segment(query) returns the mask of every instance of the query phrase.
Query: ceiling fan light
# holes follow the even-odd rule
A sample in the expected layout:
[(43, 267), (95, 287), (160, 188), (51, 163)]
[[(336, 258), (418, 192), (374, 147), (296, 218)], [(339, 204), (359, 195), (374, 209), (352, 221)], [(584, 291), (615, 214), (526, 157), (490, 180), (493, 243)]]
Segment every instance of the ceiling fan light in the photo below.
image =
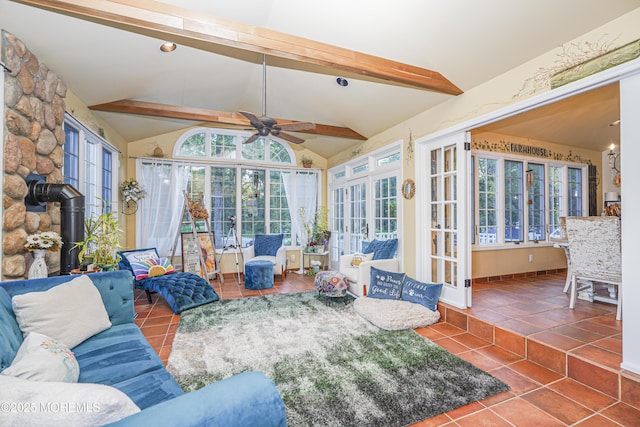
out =
[(345, 87), (349, 85), (349, 83), (347, 79), (343, 77), (338, 77), (336, 80), (337, 84), (342, 87)]
[(165, 42), (160, 46), (160, 50), (163, 52), (167, 52), (165, 53), (171, 52), (177, 49), (177, 45), (175, 43), (171, 42)]

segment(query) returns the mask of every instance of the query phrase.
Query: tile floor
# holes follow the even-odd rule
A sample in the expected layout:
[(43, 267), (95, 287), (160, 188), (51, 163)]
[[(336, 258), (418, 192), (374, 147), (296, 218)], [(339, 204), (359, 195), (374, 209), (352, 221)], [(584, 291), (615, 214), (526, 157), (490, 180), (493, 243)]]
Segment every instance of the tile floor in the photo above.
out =
[[(568, 310), (568, 296), (562, 292), (566, 273), (559, 273), (531, 277), (513, 278), (473, 284), (473, 309), (459, 310), (442, 304), (439, 308), (445, 320), (417, 332), (504, 381), (511, 387), (509, 391), (420, 422), (413, 426), (640, 426), (640, 379), (618, 374), (618, 366), (621, 360), (621, 322), (615, 321), (615, 306), (579, 301), (575, 310)], [(162, 298), (153, 295), (153, 304), (148, 304), (144, 293), (136, 290), (136, 322), (166, 364), (180, 316), (174, 315)], [(213, 283), (222, 299), (229, 299), (277, 293), (299, 292), (313, 289), (313, 278), (290, 273), (283, 282), (276, 282), (272, 289), (260, 291), (246, 291), (234, 275), (225, 276), (225, 284)]]

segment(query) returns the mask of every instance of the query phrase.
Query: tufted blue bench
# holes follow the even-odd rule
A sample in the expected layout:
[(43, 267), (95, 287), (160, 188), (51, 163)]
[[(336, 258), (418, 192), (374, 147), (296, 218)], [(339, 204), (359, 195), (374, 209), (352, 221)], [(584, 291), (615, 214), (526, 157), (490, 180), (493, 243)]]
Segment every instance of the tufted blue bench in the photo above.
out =
[[(150, 303), (152, 302), (150, 292), (155, 292), (161, 295), (172, 309), (175, 314), (208, 303), (218, 301), (219, 297), (209, 282), (205, 279), (195, 274), (187, 272), (177, 272), (160, 276), (146, 278), (138, 280), (134, 278), (134, 286), (139, 289), (145, 290)], [(124, 256), (124, 252), (146, 251), (150, 249), (137, 249), (139, 250), (117, 252), (121, 257), (119, 264), (120, 269), (124, 270), (128, 270), (133, 273), (131, 265)]]

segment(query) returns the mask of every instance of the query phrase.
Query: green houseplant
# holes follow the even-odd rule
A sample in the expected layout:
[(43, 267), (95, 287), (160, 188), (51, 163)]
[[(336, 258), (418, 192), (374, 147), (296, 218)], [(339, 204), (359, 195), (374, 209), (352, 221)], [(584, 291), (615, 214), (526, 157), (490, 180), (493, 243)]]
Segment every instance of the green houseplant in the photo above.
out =
[(87, 258), (104, 270), (116, 270), (119, 259), (115, 252), (120, 248), (120, 244), (122, 233), (116, 214), (105, 200), (98, 198), (102, 205), (102, 211), (99, 215), (86, 218), (84, 224), (85, 232), (85, 236), (84, 240), (75, 243), (74, 248), (80, 248), (78, 255), (80, 263)]

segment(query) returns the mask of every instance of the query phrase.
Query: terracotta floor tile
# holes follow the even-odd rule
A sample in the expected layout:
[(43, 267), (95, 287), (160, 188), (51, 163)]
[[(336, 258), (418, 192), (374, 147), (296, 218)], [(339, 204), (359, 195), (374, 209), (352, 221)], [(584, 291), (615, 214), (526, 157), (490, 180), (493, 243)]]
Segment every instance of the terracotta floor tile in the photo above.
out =
[(533, 405), (520, 398), (516, 398), (490, 408), (496, 413), (514, 425), (520, 427), (554, 427), (565, 426), (565, 424)]
[(513, 398), (517, 395), (510, 391), (506, 391), (489, 397), (482, 400), (480, 402), (487, 407), (490, 407), (498, 404)]
[(474, 316), (480, 319), (493, 324), (500, 322), (505, 321), (510, 319), (510, 317), (503, 314), (498, 313), (492, 310), (485, 310), (474, 314)]
[(613, 373), (610, 369), (601, 368), (590, 361), (586, 361), (569, 355), (567, 359), (567, 376), (591, 387), (614, 398), (618, 399), (618, 372)]
[(145, 320), (143, 325), (144, 327), (162, 325), (167, 325), (171, 324), (172, 320), (172, 316), (158, 316), (154, 317), (150, 317)]
[(543, 328), (515, 319), (509, 319), (509, 320), (497, 322), (496, 325), (507, 330), (515, 332), (520, 334), (526, 336), (539, 332), (543, 330)]
[(483, 321), (474, 317), (469, 317), (468, 322), (468, 331), (470, 334), (490, 343), (493, 342), (494, 327), (491, 323)]
[(485, 409), (480, 411), (463, 418), (457, 419), (456, 424), (463, 427), (507, 427), (513, 425), (508, 422), (489, 409)]
[(595, 415), (575, 424), (574, 423), (574, 427), (619, 427), (621, 425), (598, 414)]
[(479, 353), (491, 358), (501, 363), (506, 364), (512, 363), (522, 359), (522, 357), (516, 354), (510, 352), (499, 347), (495, 345), (484, 347), (477, 349)]
[(416, 329), (416, 332), (422, 336), (428, 339), (433, 340), (445, 337), (446, 336), (431, 327), (423, 327), (425, 328), (420, 328)]
[(557, 333), (570, 338), (581, 341), (586, 343), (602, 339), (606, 337), (606, 335), (601, 334), (591, 331), (586, 330), (572, 325), (564, 325), (556, 328), (553, 328), (548, 331), (549, 332)]
[(566, 351), (584, 345), (584, 342), (568, 337), (564, 335), (549, 331), (545, 330), (531, 335), (528, 338), (539, 342), (548, 345), (557, 349)]
[(449, 336), (458, 335), (462, 333), (465, 333), (465, 331), (459, 328), (454, 326), (447, 323), (437, 323), (433, 325), (432, 324), (431, 328), (442, 334), (446, 336)]
[(491, 371), (492, 375), (498, 378), (510, 386), (512, 392), (518, 395), (534, 390), (540, 387), (540, 385), (532, 380), (507, 367), (503, 367)]
[(611, 336), (615, 335), (619, 333), (619, 329), (614, 328), (595, 322), (588, 320), (584, 320), (586, 321), (577, 322), (571, 325), (592, 332), (598, 333), (604, 336)]
[(594, 411), (599, 411), (609, 406), (615, 402), (613, 398), (584, 385), (569, 378), (565, 378), (548, 386), (548, 388), (562, 395), (569, 398)]
[(476, 349), (492, 345), (492, 343), (486, 341), (468, 333), (464, 333), (459, 335), (454, 336), (452, 339), (462, 344), (471, 349)]
[(525, 400), (541, 409), (551, 415), (567, 424), (572, 424), (581, 420), (593, 414), (594, 412), (551, 390), (546, 388), (542, 388), (525, 394), (521, 398)]
[(539, 343), (534, 340), (527, 340), (527, 358), (531, 361), (554, 371), (562, 375), (566, 375), (566, 353), (563, 351), (555, 349), (545, 344)]
[(465, 352), (470, 350), (470, 348), (450, 338), (446, 337), (441, 339), (433, 340), (434, 343), (442, 347), (448, 351), (456, 355), (460, 353)]
[(474, 350), (458, 354), (459, 357), (471, 363), (477, 367), (486, 371), (489, 371), (503, 366), (503, 364), (497, 361), (486, 356), (481, 354)]
[(521, 335), (504, 329), (500, 327), (495, 327), (495, 344), (513, 353), (523, 357), (526, 355), (526, 339)]
[(640, 426), (640, 410), (634, 408), (624, 403), (617, 403), (611, 407), (604, 410), (601, 413), (603, 416), (617, 422), (626, 427), (636, 427)]
[(577, 357), (594, 361), (598, 364), (612, 369), (619, 370), (622, 359), (621, 354), (612, 352), (588, 343), (587, 345), (571, 350), (570, 354), (574, 355)]
[(459, 418), (466, 416), (470, 414), (478, 412), (486, 408), (485, 406), (478, 402), (473, 402), (463, 406), (452, 411), (447, 412), (447, 414), (451, 419), (455, 421)]
[(618, 354), (622, 354), (622, 338), (620, 334), (616, 336), (607, 338), (593, 342), (592, 345), (599, 347)]
[(455, 309), (446, 309), (446, 322), (459, 328), (466, 332), (467, 329), (467, 315)]
[(561, 375), (542, 366), (527, 360), (522, 360), (509, 365), (509, 368), (541, 384), (548, 384), (564, 377)]
[(164, 337), (165, 336), (168, 330), (169, 326), (170, 325), (167, 324), (163, 325), (151, 326), (147, 327), (143, 326), (141, 329), (145, 337), (147, 337), (147, 338), (156, 336), (160, 335)]

